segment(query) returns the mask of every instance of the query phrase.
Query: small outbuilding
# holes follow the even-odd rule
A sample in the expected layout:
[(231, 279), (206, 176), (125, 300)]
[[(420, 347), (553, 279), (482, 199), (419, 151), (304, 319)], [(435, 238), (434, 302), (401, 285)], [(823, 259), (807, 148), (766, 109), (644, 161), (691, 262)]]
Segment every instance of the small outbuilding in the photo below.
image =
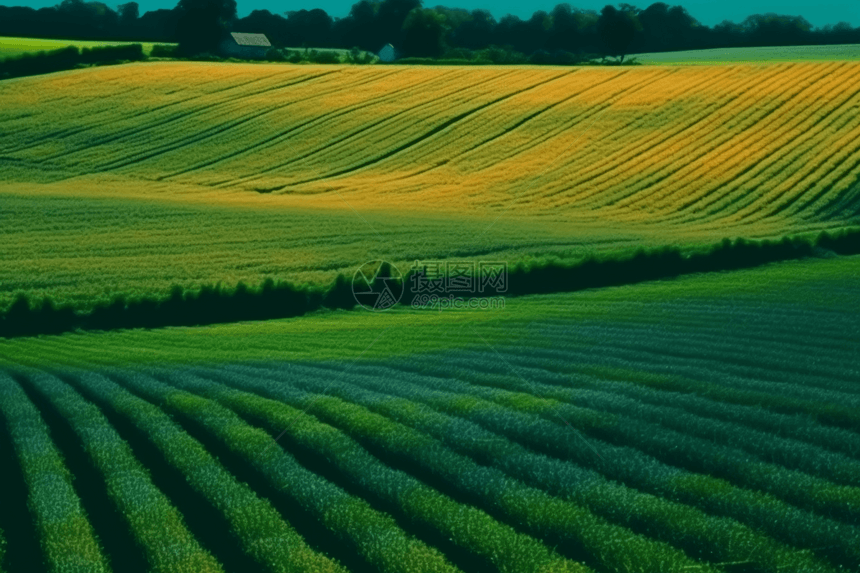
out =
[(264, 34), (242, 33), (232, 33), (220, 44), (220, 50), (223, 56), (244, 59), (261, 59), (265, 58), (272, 45)]
[(378, 56), (381, 62), (392, 62), (397, 59), (397, 52), (393, 45), (389, 43), (385, 46), (378, 52)]

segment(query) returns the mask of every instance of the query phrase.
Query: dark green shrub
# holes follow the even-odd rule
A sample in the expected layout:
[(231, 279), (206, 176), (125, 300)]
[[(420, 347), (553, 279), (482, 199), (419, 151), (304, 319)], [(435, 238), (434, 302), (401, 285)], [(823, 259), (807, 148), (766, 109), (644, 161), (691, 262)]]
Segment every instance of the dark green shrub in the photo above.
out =
[(307, 56), (307, 61), (319, 64), (335, 64), (340, 63), (340, 58), (339, 53), (328, 51), (319, 52), (315, 50), (311, 50)]
[(88, 64), (118, 61), (139, 61), (145, 59), (145, 55), (141, 44), (109, 46), (89, 48), (85, 48), (81, 51), (79, 61)]
[(177, 57), (177, 47), (172, 45), (157, 44), (153, 46), (149, 56), (152, 57), (173, 58)]
[(265, 58), (266, 61), (275, 62), (286, 62), (287, 58), (282, 50), (273, 47), (267, 51)]
[(76, 68), (80, 53), (77, 47), (69, 46), (69, 47), (47, 52), (43, 51), (33, 54), (26, 54), (16, 57), (6, 59), (0, 63), (0, 76), (13, 77), (35, 75)]

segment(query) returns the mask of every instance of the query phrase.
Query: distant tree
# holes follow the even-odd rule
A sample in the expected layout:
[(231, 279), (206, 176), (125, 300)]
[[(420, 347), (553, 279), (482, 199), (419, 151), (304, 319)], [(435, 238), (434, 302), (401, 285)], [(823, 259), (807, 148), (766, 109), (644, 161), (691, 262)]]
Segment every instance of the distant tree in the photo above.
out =
[(638, 15), (643, 31), (637, 44), (643, 52), (654, 52), (703, 48), (706, 41), (703, 27), (681, 6), (670, 6), (662, 2), (658, 2), (641, 11)]
[(137, 2), (127, 2), (129, 3), (122, 4), (118, 6), (120, 24), (130, 24), (136, 22), (139, 17), (139, 6)]
[(179, 14), (176, 29), (176, 38), (179, 44), (180, 53), (186, 55), (193, 55), (205, 52), (216, 53), (218, 46), (232, 26), (237, 17), (237, 6), (235, 0), (180, 0), (176, 8)]
[(339, 40), (341, 47), (351, 47), (356, 46), (363, 50), (376, 51), (383, 45), (392, 41), (392, 39), (382, 38), (377, 26), (376, 15), (379, 4), (370, 0), (362, 0), (352, 5), (349, 15), (340, 19), (334, 24), (334, 34)]
[(129, 38), (136, 35), (139, 18), (139, 6), (137, 2), (129, 2), (118, 6), (118, 32), (124, 37)]
[(267, 10), (254, 10), (247, 16), (236, 21), (232, 29), (237, 32), (256, 33), (261, 33), (265, 35), (273, 45), (279, 47), (301, 45), (292, 43), (289, 32), (289, 27), (286, 18), (280, 15), (273, 14)]
[(333, 19), (322, 9), (303, 10), (287, 12), (287, 25), (286, 29), (289, 45), (294, 46), (321, 47), (331, 47), (331, 38)]
[(449, 35), (451, 45), (472, 50), (487, 47), (493, 43), (493, 36), (496, 25), (496, 21), (489, 11), (476, 9), (471, 11), (468, 18), (462, 21), (459, 26), (453, 27)]
[(801, 16), (786, 16), (769, 13), (767, 14), (759, 14), (748, 17), (742, 24), (749, 45), (760, 46), (781, 46), (810, 44), (811, 37), (812, 25)]
[(378, 7), (376, 14), (376, 26), (379, 36), (376, 41), (382, 45), (389, 43), (400, 44), (404, 38), (403, 33), (404, 24), (407, 18), (413, 10), (421, 8), (422, 4), (421, 0), (382, 0)]
[(138, 21), (137, 28), (139, 31), (139, 39), (145, 38), (150, 40), (162, 42), (177, 42), (176, 36), (177, 24), (179, 13), (177, 9), (158, 9), (160, 10), (149, 11), (143, 14)]
[(620, 64), (623, 60), (634, 40), (637, 32), (642, 28), (637, 16), (636, 9), (629, 5), (622, 4), (620, 10), (611, 5), (607, 5), (601, 10), (601, 14), (597, 24), (599, 34), (607, 54), (611, 56), (620, 56)]
[(408, 15), (403, 24), (403, 33), (400, 48), (404, 55), (416, 57), (440, 57), (445, 50), (444, 37), (447, 29), (445, 16), (431, 9), (415, 8)]

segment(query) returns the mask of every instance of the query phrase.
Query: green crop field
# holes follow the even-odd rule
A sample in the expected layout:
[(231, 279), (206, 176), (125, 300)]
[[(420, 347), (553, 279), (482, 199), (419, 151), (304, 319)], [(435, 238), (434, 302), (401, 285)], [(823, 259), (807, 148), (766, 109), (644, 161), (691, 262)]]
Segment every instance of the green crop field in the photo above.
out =
[(658, 65), (698, 65), (754, 63), (765, 64), (784, 62), (849, 61), (860, 60), (860, 45), (852, 44), (836, 45), (788, 46), (741, 48), (729, 48), (638, 54), (630, 56), (640, 63)]
[[(50, 450), (57, 475), (79, 471), (101, 483), (67, 490), (68, 505), (98, 511), (85, 531), (48, 557), (61, 563), (92, 545), (91, 565), (132, 559), (127, 550), (153, 570), (182, 571), (177, 559), (204, 570), (298, 571), (678, 571), (723, 571), (719, 563), (742, 562), (758, 571), (838, 571), (860, 562), (860, 394), (855, 382), (860, 360), (857, 293), (860, 257), (845, 257), (580, 293), (511, 299), (501, 312), (393, 309), (390, 313), (328, 312), (297, 319), (205, 327), (67, 335), (0, 342), (7, 460), (22, 473), (4, 474), (4, 492), (38, 491), (42, 482), (28, 476), (28, 465), (44, 467)], [(35, 509), (34, 526), (9, 535), (51, 539)], [(117, 509), (122, 533), (101, 529), (105, 507)], [(175, 522), (169, 540), (162, 540), (146, 523)], [(10, 516), (27, 514), (23, 498), (8, 498)], [(26, 445), (42, 435), (55, 447)], [(15, 433), (26, 418), (29, 442)], [(149, 463), (152, 477), (135, 468)], [(135, 513), (122, 511), (139, 499)]]
[[(715, 65), (563, 68), (530, 66), (438, 67), (149, 62), (0, 80), (0, 573), (852, 573), (860, 567), (860, 62), (795, 53), (795, 62)], [(487, 292), (462, 285), (482, 265), (504, 265)], [(443, 283), (409, 270), (448, 264)], [(368, 294), (386, 311), (363, 309)]]
[(125, 45), (139, 42), (143, 47), (144, 53), (149, 54), (155, 44), (148, 42), (97, 41), (26, 38), (0, 36), (0, 59), (34, 52), (55, 50), (70, 46), (81, 48), (91, 48), (108, 46)]

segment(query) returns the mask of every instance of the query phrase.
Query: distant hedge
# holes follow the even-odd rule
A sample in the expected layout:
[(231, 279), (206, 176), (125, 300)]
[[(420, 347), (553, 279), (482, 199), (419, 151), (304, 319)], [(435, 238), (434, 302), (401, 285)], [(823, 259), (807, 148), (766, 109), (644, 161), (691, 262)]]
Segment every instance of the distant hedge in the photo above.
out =
[[(102, 305), (87, 313), (78, 312), (69, 306), (57, 307), (51, 299), (30, 300), (22, 294), (0, 317), (0, 338), (59, 333), (80, 329), (110, 330), (125, 328), (151, 328), (169, 326), (191, 326), (247, 320), (263, 320), (298, 316), (321, 308), (352, 309), (356, 304), (349, 279), (340, 274), (329, 288), (277, 283), (269, 279), (256, 288), (239, 283), (235, 288), (209, 286), (196, 291), (184, 291), (177, 286), (166, 299), (117, 297), (109, 304)], [(843, 255), (860, 254), (860, 228), (832, 233), (823, 232), (815, 238), (784, 238), (779, 241), (725, 240), (701, 252), (685, 255), (676, 247), (641, 249), (631, 256), (611, 259), (591, 257), (572, 265), (553, 262), (545, 262), (532, 265), (519, 264), (508, 270), (507, 288), (503, 291), (457, 292), (460, 297), (504, 295), (513, 296), (576, 291), (591, 288), (623, 285), (695, 273), (732, 270), (754, 267), (766, 263), (802, 258), (830, 252)], [(402, 304), (411, 304), (420, 293), (413, 291), (413, 271), (404, 278)]]
[(85, 65), (115, 63), (123, 61), (138, 61), (146, 58), (141, 44), (123, 45), (85, 48), (81, 51), (77, 47), (73, 46), (51, 51), (42, 51), (31, 54), (25, 54), (0, 61), (0, 79), (4, 79), (43, 74), (66, 70), (74, 69), (81, 65)]

